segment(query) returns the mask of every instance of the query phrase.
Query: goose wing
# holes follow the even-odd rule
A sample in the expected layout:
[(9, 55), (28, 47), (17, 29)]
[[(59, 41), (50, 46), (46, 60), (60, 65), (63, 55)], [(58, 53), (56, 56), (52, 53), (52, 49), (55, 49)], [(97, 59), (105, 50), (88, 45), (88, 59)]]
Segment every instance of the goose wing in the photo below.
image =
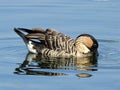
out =
[(17, 28), (17, 29), (27, 33), (25, 36), (26, 38), (31, 39), (36, 39), (40, 41), (41, 42), (43, 42), (40, 44), (44, 44), (45, 47), (52, 50), (62, 51), (63, 50), (66, 52), (70, 53), (72, 48), (74, 47), (72, 47), (74, 43), (74, 39), (73, 39), (68, 36), (57, 31), (53, 29), (46, 29), (46, 30), (39, 28), (28, 29), (22, 28)]

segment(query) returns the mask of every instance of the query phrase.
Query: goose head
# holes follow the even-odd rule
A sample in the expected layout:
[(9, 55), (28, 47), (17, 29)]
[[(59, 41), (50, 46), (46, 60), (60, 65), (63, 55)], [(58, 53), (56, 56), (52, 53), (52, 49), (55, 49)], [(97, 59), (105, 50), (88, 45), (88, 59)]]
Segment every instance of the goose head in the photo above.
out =
[(82, 52), (83, 55), (88, 54), (90, 54), (97, 53), (98, 43), (96, 39), (91, 35), (87, 34), (82, 34), (78, 36), (75, 41), (75, 46), (77, 51), (78, 57), (80, 53), (81, 54)]

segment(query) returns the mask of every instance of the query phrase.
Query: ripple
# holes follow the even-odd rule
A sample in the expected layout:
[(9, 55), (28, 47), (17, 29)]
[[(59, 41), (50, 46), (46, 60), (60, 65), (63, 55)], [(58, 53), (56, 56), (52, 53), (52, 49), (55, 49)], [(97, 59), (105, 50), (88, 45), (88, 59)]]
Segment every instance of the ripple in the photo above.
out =
[(28, 7), (65, 7), (70, 5), (58, 4), (39, 4), (41, 5), (34, 4), (36, 5), (30, 4), (23, 4), (25, 5), (21, 4), (16, 5), (18, 4), (13, 5), (15, 4), (11, 5), (0, 5), (0, 7), (6, 7), (4, 8), (8, 7), (12, 7), (10, 8), (15, 7), (23, 7), (21, 8), (25, 7), (23, 8)]
[(111, 0), (95, 0), (93, 1), (102, 2), (107, 2)]
[(16, 37), (3, 37), (5, 38), (0, 38), (0, 40), (20, 40), (20, 38)]
[(98, 42), (102, 42), (115, 43), (119, 43), (120, 41), (120, 40), (108, 40), (102, 39), (98, 39), (97, 38)]

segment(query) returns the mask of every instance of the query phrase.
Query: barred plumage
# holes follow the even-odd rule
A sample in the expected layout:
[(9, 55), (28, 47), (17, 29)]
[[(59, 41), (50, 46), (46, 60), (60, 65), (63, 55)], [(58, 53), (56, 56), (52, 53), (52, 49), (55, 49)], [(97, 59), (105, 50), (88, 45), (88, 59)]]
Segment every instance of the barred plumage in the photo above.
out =
[[(87, 34), (83, 34), (77, 37), (75, 40), (66, 35), (59, 32), (53, 29), (46, 29), (46, 30), (39, 28), (28, 29), (22, 28), (16, 28), (14, 29), (16, 33), (22, 37), (30, 52), (40, 54), (45, 56), (56, 57), (68, 57), (66, 56), (70, 57), (71, 56), (84, 57), (92, 55), (97, 52), (98, 44), (96, 40), (93, 36)], [(23, 33), (26, 32), (27, 34)], [(91, 48), (92, 46), (92, 50)]]

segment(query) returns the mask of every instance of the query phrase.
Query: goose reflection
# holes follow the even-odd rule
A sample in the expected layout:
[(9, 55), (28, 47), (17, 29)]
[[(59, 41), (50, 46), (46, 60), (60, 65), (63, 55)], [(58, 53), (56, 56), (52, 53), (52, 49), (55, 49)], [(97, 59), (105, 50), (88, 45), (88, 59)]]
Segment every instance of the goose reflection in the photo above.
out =
[[(76, 70), (85, 71), (86, 73), (80, 73), (76, 74), (76, 76), (81, 77), (89, 77), (93, 75), (89, 74), (88, 75), (87, 71), (95, 71), (98, 69), (93, 68), (97, 66), (97, 56), (88, 57), (80, 58), (70, 57), (72, 58), (62, 58), (64, 57), (58, 58), (46, 57), (35, 54), (29, 53), (26, 56), (26, 57), (22, 64), (20, 64), (18, 68), (16, 68), (14, 73), (16, 74), (23, 75), (37, 75), (52, 76), (58, 76), (69, 75), (63, 70)], [(61, 73), (61, 71), (64, 71), (64, 73)]]

